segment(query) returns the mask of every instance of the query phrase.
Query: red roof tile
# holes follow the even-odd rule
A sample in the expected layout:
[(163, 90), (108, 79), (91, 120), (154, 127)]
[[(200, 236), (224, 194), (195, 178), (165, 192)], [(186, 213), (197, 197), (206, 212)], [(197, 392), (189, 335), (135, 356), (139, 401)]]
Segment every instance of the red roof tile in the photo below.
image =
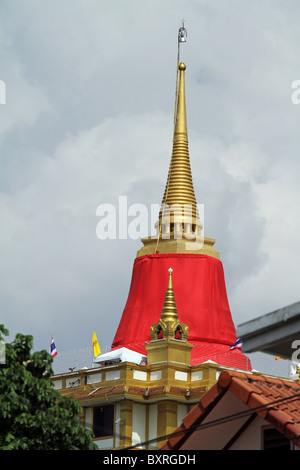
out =
[(187, 431), (190, 427), (198, 425), (228, 390), (249, 407), (266, 420), (275, 428), (293, 442), (295, 446), (300, 447), (300, 382), (294, 382), (278, 378), (226, 370), (221, 373), (218, 382), (206, 393), (200, 398), (199, 402), (184, 418), (181, 425), (168, 440), (162, 449), (179, 449), (188, 434)]

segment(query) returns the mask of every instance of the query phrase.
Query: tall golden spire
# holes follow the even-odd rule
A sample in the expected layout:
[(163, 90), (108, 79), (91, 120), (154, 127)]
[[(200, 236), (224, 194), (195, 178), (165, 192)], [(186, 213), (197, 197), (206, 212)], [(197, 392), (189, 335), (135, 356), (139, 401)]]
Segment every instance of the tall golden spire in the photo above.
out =
[(185, 64), (181, 62), (178, 66), (178, 70), (180, 74), (179, 85), (175, 107), (175, 121), (173, 139), (173, 146), (171, 160), (168, 177), (158, 221), (160, 234), (161, 236), (168, 231), (167, 224), (170, 224), (170, 237), (179, 237), (180, 234), (185, 235), (185, 230), (196, 231), (196, 235), (200, 236), (202, 227), (199, 218), (196, 199), (193, 185), (189, 154), (188, 141), (186, 111), (185, 88), (185, 72), (186, 68)]
[(156, 232), (155, 236), (141, 239), (144, 245), (137, 253), (138, 257), (148, 254), (163, 253), (192, 253), (206, 254), (219, 259), (220, 255), (213, 246), (216, 240), (202, 236), (203, 225), (200, 220), (193, 184), (189, 153), (186, 111), (185, 82), (185, 74), (186, 66), (183, 62), (179, 62), (179, 48), (180, 42), (185, 42), (186, 31), (184, 26), (179, 30), (178, 41), (178, 51), (176, 85), (176, 94), (174, 120), (173, 142), (171, 160), (165, 189), (157, 222), (155, 223)]

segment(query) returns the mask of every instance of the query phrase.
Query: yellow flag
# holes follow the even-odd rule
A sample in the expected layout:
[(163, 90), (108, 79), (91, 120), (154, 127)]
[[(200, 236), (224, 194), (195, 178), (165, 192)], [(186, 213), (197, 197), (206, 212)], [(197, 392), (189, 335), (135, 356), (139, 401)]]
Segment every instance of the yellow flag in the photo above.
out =
[(95, 358), (101, 353), (99, 345), (96, 334), (94, 329), (93, 329), (92, 346), (93, 346), (94, 354)]

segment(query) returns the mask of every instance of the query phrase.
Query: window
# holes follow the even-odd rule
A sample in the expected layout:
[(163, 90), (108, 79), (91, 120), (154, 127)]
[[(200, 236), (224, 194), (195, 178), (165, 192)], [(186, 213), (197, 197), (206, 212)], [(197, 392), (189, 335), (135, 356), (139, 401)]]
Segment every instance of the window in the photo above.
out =
[(273, 428), (264, 428), (263, 431), (263, 450), (291, 450), (292, 448), (290, 440), (287, 438), (281, 433), (275, 429)]
[(157, 329), (157, 339), (163, 339), (163, 331), (161, 326), (159, 325)]
[(105, 406), (99, 406), (93, 408), (93, 432), (95, 437), (99, 437), (112, 436), (114, 433), (114, 405), (107, 405)]
[(182, 337), (182, 331), (180, 327), (181, 326), (177, 326), (176, 330), (174, 335), (175, 339), (180, 339), (181, 341)]

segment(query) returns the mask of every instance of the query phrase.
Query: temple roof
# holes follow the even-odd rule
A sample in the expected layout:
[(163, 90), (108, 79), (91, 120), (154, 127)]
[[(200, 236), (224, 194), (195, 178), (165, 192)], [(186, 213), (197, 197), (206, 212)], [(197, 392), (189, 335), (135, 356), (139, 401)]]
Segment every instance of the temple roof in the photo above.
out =
[(167, 273), (170, 266), (173, 270), (172, 283), (176, 300), (176, 306), (180, 321), (189, 327), (188, 342), (194, 345), (191, 355), (191, 364), (198, 364), (211, 360), (221, 365), (251, 370), (251, 361), (238, 349), (230, 350), (230, 346), (236, 342), (236, 334), (229, 306), (226, 290), (223, 267), (221, 261), (209, 256), (197, 254), (156, 254), (136, 258), (134, 263), (130, 288), (126, 304), (117, 330), (113, 341), (112, 348), (125, 347), (145, 355), (145, 341), (150, 342), (150, 326), (159, 321), (164, 303), (168, 281)]

